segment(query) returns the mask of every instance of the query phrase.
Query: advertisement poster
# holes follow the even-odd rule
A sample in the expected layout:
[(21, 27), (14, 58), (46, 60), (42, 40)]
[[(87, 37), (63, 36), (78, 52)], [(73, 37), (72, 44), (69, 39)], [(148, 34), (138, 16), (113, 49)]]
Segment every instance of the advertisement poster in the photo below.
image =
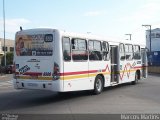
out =
[(17, 57), (18, 56), (52, 56), (53, 52), (53, 38), (52, 34), (48, 34), (46, 35), (42, 34), (39, 34), (35, 35), (17, 35), (16, 37), (16, 41), (15, 48)]

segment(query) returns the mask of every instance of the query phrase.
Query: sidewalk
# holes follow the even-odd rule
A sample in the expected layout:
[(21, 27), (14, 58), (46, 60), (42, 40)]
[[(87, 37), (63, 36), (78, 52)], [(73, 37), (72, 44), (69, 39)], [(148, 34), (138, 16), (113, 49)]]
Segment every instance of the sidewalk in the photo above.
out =
[(0, 75), (0, 81), (4, 81), (13, 79), (13, 74), (4, 74)]

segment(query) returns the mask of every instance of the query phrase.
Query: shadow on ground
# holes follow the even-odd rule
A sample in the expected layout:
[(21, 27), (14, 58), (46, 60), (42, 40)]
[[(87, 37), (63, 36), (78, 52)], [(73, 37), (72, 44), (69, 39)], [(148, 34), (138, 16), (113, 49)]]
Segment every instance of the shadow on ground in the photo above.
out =
[[(21, 91), (16, 91), (0, 94), (0, 111), (6, 111), (18, 109), (25, 108), (31, 108), (35, 106), (39, 106), (44, 105), (57, 103), (69, 100), (73, 100), (74, 99), (83, 97), (84, 100), (87, 97), (99, 97), (99, 95), (93, 95), (91, 91), (72, 92), (62, 93), (58, 93), (49, 91), (33, 90), (19, 90)], [(128, 83), (129, 84), (117, 85), (119, 86), (109, 87), (105, 88), (103, 92), (100, 95), (100, 96), (106, 94), (111, 90), (115, 90), (115, 91), (122, 87), (130, 87), (132, 86)], [(140, 82), (139, 84), (141, 84)]]

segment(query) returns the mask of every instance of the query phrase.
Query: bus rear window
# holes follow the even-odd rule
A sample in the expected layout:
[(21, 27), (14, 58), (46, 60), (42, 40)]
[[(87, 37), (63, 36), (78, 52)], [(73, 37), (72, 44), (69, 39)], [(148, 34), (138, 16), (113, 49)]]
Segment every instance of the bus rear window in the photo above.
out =
[(51, 34), (38, 34), (34, 35), (17, 35), (16, 38), (15, 49), (17, 57), (18, 56), (52, 56), (53, 54), (53, 35)]

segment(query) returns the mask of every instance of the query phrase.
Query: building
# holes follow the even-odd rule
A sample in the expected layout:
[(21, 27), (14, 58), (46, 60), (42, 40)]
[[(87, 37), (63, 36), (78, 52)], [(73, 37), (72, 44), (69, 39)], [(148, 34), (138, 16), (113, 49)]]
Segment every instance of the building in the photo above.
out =
[[(152, 29), (151, 32), (151, 45), (150, 42), (150, 30), (147, 30), (146, 33), (146, 43), (147, 47), (150, 52), (148, 52), (148, 60), (150, 65), (155, 65), (156, 67), (156, 65), (160, 66), (160, 28), (155, 28), (157, 29)], [(151, 47), (151, 51), (150, 49)]]
[(14, 40), (6, 39), (5, 41), (5, 45), (6, 47), (4, 48), (4, 39), (2, 38), (0, 38), (0, 63), (1, 65), (1, 60), (4, 54), (4, 52), (5, 48), (6, 48), (6, 53), (9, 52), (13, 52), (14, 50)]
[[(14, 40), (7, 39), (5, 40), (6, 52), (13, 52), (14, 50)], [(0, 44), (1, 48), (0, 46), (0, 52), (4, 53), (4, 39), (2, 38), (0, 38)]]
[[(152, 29), (151, 32), (151, 51), (160, 51), (160, 28), (155, 28), (157, 29)], [(147, 47), (149, 50), (150, 52), (150, 30), (147, 30), (146, 33), (146, 43)]]

